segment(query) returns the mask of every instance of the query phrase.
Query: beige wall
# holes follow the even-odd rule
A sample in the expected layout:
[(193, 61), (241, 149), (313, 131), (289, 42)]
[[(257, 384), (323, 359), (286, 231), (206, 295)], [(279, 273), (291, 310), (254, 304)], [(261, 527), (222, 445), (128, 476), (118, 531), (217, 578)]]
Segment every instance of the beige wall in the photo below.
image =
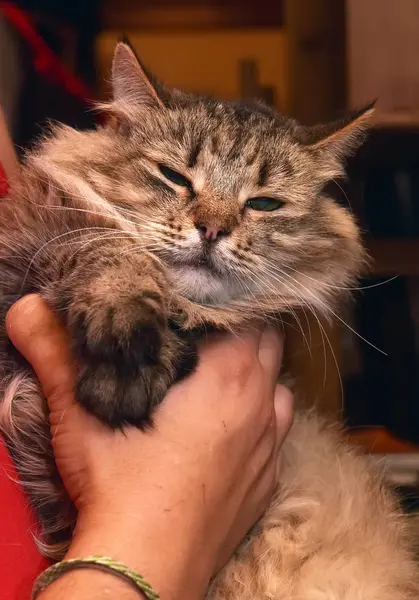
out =
[[(286, 36), (282, 29), (253, 29), (251, 30), (229, 30), (202, 32), (197, 33), (127, 32), (130, 39), (142, 61), (166, 84), (189, 91), (211, 94), (227, 99), (239, 96), (239, 61), (245, 59), (255, 60), (258, 64), (261, 85), (274, 87), (279, 109), (284, 110), (288, 105), (288, 95), (286, 67)], [(97, 53), (101, 79), (108, 77), (113, 49), (118, 37), (118, 33), (109, 31), (100, 36), (97, 43)]]

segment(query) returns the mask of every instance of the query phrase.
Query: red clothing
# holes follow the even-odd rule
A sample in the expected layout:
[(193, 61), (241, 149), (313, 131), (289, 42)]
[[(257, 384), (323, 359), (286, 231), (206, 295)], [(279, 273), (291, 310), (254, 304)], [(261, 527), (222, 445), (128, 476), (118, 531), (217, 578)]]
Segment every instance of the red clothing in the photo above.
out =
[(9, 190), (9, 186), (5, 171), (1, 163), (0, 164), (0, 198), (5, 197), (7, 194)]
[(0, 596), (2, 600), (29, 600), (33, 584), (36, 578), (50, 563), (41, 556), (34, 542), (33, 535), (37, 528), (36, 521), (23, 492), (17, 481), (17, 474), (3, 441), (0, 436)]
[[(33, 536), (37, 529), (36, 521), (21, 487), (17, 482), (18, 476), (3, 440), (0, 434), (0, 596), (1, 600), (30, 600), (32, 587), (37, 576), (50, 564), (39, 552), (35, 544)], [(0, 162), (0, 198), (7, 195), (8, 184), (5, 172)]]

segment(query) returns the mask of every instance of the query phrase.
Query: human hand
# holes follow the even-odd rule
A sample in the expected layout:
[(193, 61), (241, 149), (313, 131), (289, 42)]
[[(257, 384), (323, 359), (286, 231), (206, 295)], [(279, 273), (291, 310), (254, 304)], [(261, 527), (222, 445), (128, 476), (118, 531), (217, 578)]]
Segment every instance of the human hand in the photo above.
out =
[(162, 405), (155, 412), (153, 428), (145, 432), (132, 428), (113, 432), (84, 411), (74, 400), (75, 367), (70, 353), (68, 336), (40, 297), (29, 296), (18, 302), (9, 312), (7, 319), (8, 333), (14, 344), (33, 366), (48, 399), (55, 457), (65, 485), (79, 511), (77, 530), (69, 555), (79, 555), (87, 546), (90, 553), (105, 553), (122, 558), (149, 578), (162, 594), (167, 586), (167, 597), (176, 597), (176, 590), (184, 592), (186, 580), (189, 589), (205, 589), (211, 575), (222, 566), (266, 507), (278, 481), (278, 451), (291, 422), (291, 395), (284, 387), (275, 385), (282, 356), (282, 342), (276, 332), (259, 328), (239, 334), (218, 336), (202, 345), (198, 370), (186, 380), (172, 387)]

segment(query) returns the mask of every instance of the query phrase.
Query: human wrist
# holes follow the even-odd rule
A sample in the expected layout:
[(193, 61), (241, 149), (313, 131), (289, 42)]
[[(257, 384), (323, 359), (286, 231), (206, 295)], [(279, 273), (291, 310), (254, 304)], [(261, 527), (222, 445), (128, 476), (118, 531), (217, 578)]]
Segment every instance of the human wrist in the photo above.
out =
[(134, 506), (127, 502), (119, 507), (111, 506), (104, 510), (102, 505), (91, 507), (80, 512), (73, 541), (65, 558), (77, 558), (95, 554), (109, 557), (125, 564), (131, 569), (144, 577), (163, 600), (198, 600), (204, 596), (213, 568), (212, 561), (206, 549), (196, 536), (190, 535), (186, 516), (174, 510), (172, 514), (157, 507), (151, 511), (149, 506), (138, 504)]
[(109, 598), (118, 598), (118, 600), (147, 600), (145, 595), (125, 581), (111, 573), (101, 571), (93, 569), (77, 569), (64, 573), (57, 579), (40, 592), (36, 600), (75, 600), (109, 600)]

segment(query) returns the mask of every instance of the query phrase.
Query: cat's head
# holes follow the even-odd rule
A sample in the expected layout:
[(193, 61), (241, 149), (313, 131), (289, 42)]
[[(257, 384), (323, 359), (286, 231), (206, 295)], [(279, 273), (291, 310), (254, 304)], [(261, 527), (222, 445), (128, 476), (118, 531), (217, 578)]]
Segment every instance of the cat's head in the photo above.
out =
[(201, 304), (247, 306), (255, 311), (307, 304), (323, 311), (339, 289), (349, 285), (358, 273), (363, 257), (357, 229), (351, 214), (323, 193), (326, 184), (343, 175), (343, 160), (362, 140), (371, 107), (330, 126), (306, 128), (258, 103), (224, 102), (198, 97), (167, 89), (149, 78), (128, 45), (120, 42), (116, 49), (113, 66), (113, 101), (106, 106), (111, 118), (107, 125), (90, 134), (76, 133), (68, 157), (73, 173), (82, 178), (95, 193), (120, 211), (141, 234), (140, 246), (158, 256), (166, 265), (179, 294)]

